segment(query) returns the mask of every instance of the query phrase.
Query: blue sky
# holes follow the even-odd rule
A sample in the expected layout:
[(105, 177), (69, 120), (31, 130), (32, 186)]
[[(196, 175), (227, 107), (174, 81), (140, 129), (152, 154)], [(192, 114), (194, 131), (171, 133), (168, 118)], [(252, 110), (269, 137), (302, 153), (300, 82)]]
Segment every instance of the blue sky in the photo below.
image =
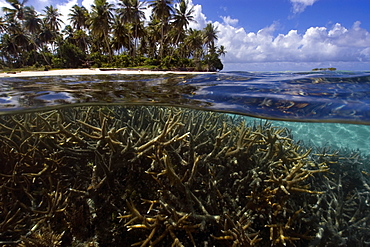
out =
[[(195, 11), (193, 15), (198, 22), (190, 25), (194, 28), (202, 28), (211, 21), (218, 29), (218, 44), (226, 47), (227, 55), (222, 59), (226, 70), (270, 71), (283, 70), (310, 70), (316, 67), (335, 67), (341, 70), (370, 70), (370, 0), (189, 0)], [(94, 0), (29, 0), (27, 4), (32, 5), (40, 12), (44, 6), (51, 4), (56, 7), (65, 15), (65, 21), (70, 8), (75, 4), (83, 5), (89, 9)], [(5, 0), (0, 0), (0, 6), (5, 6)], [(108, 0), (114, 4), (120, 0)]]
[[(300, 12), (294, 13), (293, 4), (290, 0), (211, 0), (193, 0), (193, 4), (201, 4), (203, 11), (210, 20), (216, 21), (222, 16), (229, 16), (233, 19), (239, 19), (238, 25), (244, 27), (246, 31), (257, 31), (267, 26), (276, 21), (281, 24), (278, 31), (285, 33), (292, 29), (298, 29), (298, 31), (303, 32), (310, 27), (315, 26), (324, 26), (329, 27), (338, 22), (345, 26), (352, 26), (354, 22), (361, 21), (364, 28), (370, 30), (370, 0), (317, 0), (312, 6), (308, 5)], [(309, 3), (314, 1), (301, 1)]]

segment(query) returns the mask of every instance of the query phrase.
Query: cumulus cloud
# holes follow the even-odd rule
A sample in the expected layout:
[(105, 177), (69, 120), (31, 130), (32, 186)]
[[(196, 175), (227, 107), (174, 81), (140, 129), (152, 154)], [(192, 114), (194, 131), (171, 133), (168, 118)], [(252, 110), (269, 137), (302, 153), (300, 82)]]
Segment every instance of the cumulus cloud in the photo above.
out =
[(10, 8), (12, 6), (4, 0), (0, 0), (0, 16), (4, 16), (4, 13), (2, 9), (4, 8), (2, 7), (6, 7)]
[(294, 14), (300, 13), (304, 11), (307, 6), (312, 6), (317, 0), (290, 0), (290, 1), (292, 4), (292, 10)]
[(57, 4), (56, 7), (58, 10), (58, 11), (63, 15), (59, 18), (63, 21), (64, 25), (68, 25), (69, 23), (68, 17), (69, 18), (68, 14), (69, 14), (72, 7), (77, 4), (77, 0), (71, 0), (63, 4)]
[[(255, 32), (248, 32), (242, 27), (238, 26), (238, 19), (234, 19), (229, 16), (225, 16), (220, 18), (222, 20), (213, 22), (219, 31), (217, 44), (225, 47), (227, 52), (225, 57), (222, 58), (224, 63), (241, 64), (246, 63), (269, 64), (273, 63), (277, 64), (296, 63), (306, 64), (314, 62), (318, 64), (322, 63), (329, 64), (333, 62), (337, 63), (354, 62), (370, 62), (370, 32), (362, 28), (360, 22), (355, 22), (352, 27), (345, 27), (339, 23), (334, 24), (331, 28), (323, 27), (310, 27), (301, 34), (296, 30), (291, 30), (286, 33), (275, 34), (280, 24), (276, 22)], [(189, 25), (193, 28), (202, 29), (210, 22), (202, 12), (202, 5), (194, 5), (194, 11), (193, 16), (197, 22)], [(291, 2), (307, 6), (312, 5), (316, 0), (291, 0)]]
[(225, 16), (220, 17), (222, 18), (224, 23), (228, 25), (233, 26), (237, 25), (239, 20), (237, 19), (233, 19), (229, 16), (223, 17)]
[(94, 0), (82, 0), (81, 4), (90, 12), (92, 8), (91, 9), (92, 4), (93, 6)]
[(198, 4), (194, 5), (192, 2), (192, 0), (189, 1), (189, 7), (193, 6), (194, 12), (193, 11), (194, 22), (189, 23), (189, 27), (195, 29), (202, 29), (206, 26), (208, 22), (206, 17), (203, 13), (202, 10), (202, 6)]
[(247, 32), (242, 28), (235, 27), (224, 21), (223, 23), (215, 22), (218, 27), (219, 33), (218, 44), (226, 46), (227, 53), (224, 62), (254, 63), (271, 62), (309, 62), (332, 61), (370, 61), (370, 33), (366, 30), (360, 27), (360, 22), (356, 22), (351, 28), (347, 28), (337, 23), (330, 28), (322, 27), (311, 27), (301, 34), (296, 30), (291, 30), (285, 34), (274, 35), (278, 23), (275, 23), (256, 32)]

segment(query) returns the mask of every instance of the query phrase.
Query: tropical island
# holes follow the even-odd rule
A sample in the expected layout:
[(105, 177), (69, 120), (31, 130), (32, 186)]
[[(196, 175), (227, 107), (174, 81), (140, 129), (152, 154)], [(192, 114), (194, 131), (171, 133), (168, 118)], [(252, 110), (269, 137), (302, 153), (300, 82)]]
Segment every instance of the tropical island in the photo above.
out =
[[(224, 46), (216, 46), (218, 29), (210, 22), (203, 30), (193, 29), (189, 27), (190, 22), (194, 22), (194, 9), (189, 4), (187, 0), (180, 0), (176, 3), (172, 0), (155, 0), (147, 2), (138, 0), (120, 0), (118, 4), (114, 5), (104, 0), (95, 0), (90, 12), (84, 6), (74, 5), (68, 15), (69, 24), (63, 22), (59, 10), (51, 5), (46, 7), (41, 14), (36, 11), (34, 7), (25, 5), (27, 1), (11, 0), (5, 0), (12, 7), (3, 7), (4, 16), (0, 16), (0, 69), (5, 70), (21, 69), (38, 70), (43, 70), (69, 68), (119, 68), (161, 70), (199, 71), (219, 71), (223, 69), (223, 65), (220, 59), (226, 52)], [(145, 16), (144, 10), (148, 7), (152, 10), (149, 21)]]

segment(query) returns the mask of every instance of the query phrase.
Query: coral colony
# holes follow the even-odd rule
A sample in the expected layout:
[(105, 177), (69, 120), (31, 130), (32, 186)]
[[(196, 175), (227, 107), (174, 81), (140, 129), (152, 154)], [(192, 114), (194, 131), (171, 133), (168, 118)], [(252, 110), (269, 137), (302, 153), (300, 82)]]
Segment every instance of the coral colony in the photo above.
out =
[(241, 116), (177, 108), (136, 106), (131, 107), (113, 106), (80, 106), (43, 111), (3, 115), (0, 122), (0, 243), (4, 246), (351, 246), (370, 246), (370, 177), (364, 165), (365, 159), (358, 154), (348, 150), (331, 150), (327, 148), (308, 148), (304, 144), (294, 141), (288, 129), (273, 126), (267, 121), (245, 122)]

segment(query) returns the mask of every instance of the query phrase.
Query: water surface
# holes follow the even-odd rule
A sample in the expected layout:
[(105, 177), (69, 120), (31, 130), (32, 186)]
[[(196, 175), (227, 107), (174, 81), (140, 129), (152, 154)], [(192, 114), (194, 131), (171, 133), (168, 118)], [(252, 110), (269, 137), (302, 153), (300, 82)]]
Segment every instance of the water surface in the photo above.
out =
[(171, 105), (205, 109), (215, 111), (225, 111), (250, 116), (281, 120), (332, 122), (344, 122), (366, 124), (370, 123), (370, 82), (370, 72), (343, 72), (267, 73), (228, 72), (224, 73), (197, 75), (177, 75), (173, 74), (159, 75), (122, 75), (114, 74), (107, 76), (98, 75), (94, 76), (65, 76), (18, 78), (2, 78), (0, 86), (2, 90), (0, 101), (2, 112), (20, 109), (33, 109), (39, 107), (55, 105), (93, 103), (109, 103)]

